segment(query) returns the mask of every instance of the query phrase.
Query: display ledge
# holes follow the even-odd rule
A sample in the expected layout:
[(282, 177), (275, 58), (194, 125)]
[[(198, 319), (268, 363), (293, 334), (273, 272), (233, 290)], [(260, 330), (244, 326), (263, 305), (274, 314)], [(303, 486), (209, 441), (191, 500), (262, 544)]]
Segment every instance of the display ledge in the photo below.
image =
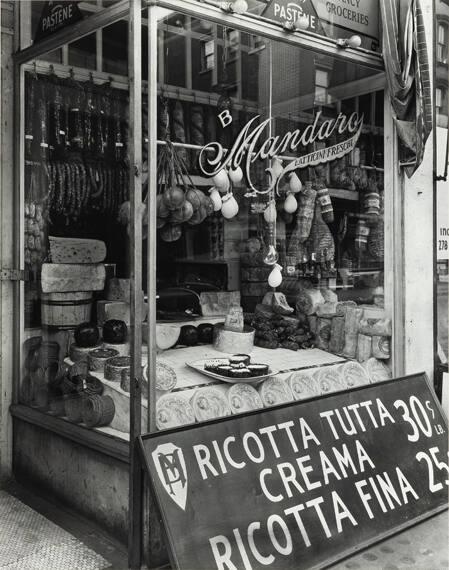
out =
[(10, 412), (13, 417), (37, 426), (90, 448), (103, 454), (107, 455), (129, 464), (129, 440), (126, 434), (107, 428), (100, 428), (90, 429), (81, 425), (72, 423), (65, 419), (59, 417), (53, 416), (41, 411), (24, 405), (19, 404), (10, 406)]

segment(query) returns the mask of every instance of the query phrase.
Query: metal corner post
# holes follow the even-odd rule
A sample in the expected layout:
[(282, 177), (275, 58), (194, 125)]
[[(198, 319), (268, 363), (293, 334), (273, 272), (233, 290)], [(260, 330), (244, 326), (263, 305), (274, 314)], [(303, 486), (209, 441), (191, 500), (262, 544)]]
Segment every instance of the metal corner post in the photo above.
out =
[(129, 0), (128, 42), (129, 42), (128, 54), (130, 109), (130, 173), (130, 195), (131, 217), (130, 247), (131, 287), (130, 295), (131, 329), (131, 371), (130, 394), (130, 453), (128, 559), (130, 569), (137, 569), (141, 567), (142, 555), (143, 485), (143, 475), (136, 438), (142, 433), (141, 393), (142, 365), (142, 222), (141, 214), (142, 194), (142, 84), (141, 61), (141, 0)]
[(156, 327), (156, 258), (157, 252), (156, 243), (157, 239), (156, 230), (157, 160), (157, 74), (158, 52), (158, 41), (157, 37), (158, 25), (157, 15), (158, 7), (151, 3), (148, 7), (148, 143), (148, 264), (148, 351), (149, 358), (148, 365), (149, 392), (148, 413), (148, 428), (150, 432), (156, 431), (156, 398), (155, 379), (156, 357), (155, 335)]

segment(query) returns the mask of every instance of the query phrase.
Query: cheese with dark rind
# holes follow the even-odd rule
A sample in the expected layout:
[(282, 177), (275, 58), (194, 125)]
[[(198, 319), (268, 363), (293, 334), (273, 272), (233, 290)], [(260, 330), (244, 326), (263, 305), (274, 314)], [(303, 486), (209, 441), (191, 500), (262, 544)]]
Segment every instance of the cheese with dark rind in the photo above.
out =
[(119, 382), (122, 376), (122, 371), (131, 366), (131, 358), (127, 356), (118, 356), (107, 360), (104, 367), (104, 371), (105, 379), (112, 381)]
[(59, 264), (45, 263), (42, 266), (41, 279), (42, 292), (46, 293), (75, 291), (75, 292), (103, 290), (105, 282), (106, 272), (105, 268), (103, 264)]
[(49, 236), (50, 251), (52, 263), (57, 264), (87, 264), (100, 263), (105, 260), (107, 251), (105, 243), (99, 240), (80, 238), (68, 238)]
[(103, 372), (105, 363), (109, 359), (114, 357), (119, 356), (119, 352), (115, 349), (105, 348), (101, 348), (92, 350), (88, 353), (88, 360), (89, 370), (94, 371), (98, 371)]
[(71, 360), (76, 363), (79, 362), (88, 362), (88, 355), (92, 350), (101, 348), (101, 344), (91, 347), (80, 347), (75, 343), (71, 343), (69, 350), (69, 355)]

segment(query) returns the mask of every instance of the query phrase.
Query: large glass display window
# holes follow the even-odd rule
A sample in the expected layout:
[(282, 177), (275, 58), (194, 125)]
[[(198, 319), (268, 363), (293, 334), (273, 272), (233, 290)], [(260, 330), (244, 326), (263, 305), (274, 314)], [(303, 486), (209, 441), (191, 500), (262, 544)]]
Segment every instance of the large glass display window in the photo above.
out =
[[(45, 55), (22, 65), (24, 104), (21, 183), (23, 196), (21, 250), (28, 279), (24, 286), (21, 335), (22, 345), (19, 402), (46, 415), (126, 440), (130, 435), (131, 359), (143, 366), (135, 375), (141, 389), (137, 402), (144, 432), (149, 426), (161, 429), (320, 395), (391, 377), (391, 313), (385, 306), (384, 255), (384, 79), (379, 65), (368, 67), (333, 49), (316, 51), (259, 32), (173, 10), (150, 7), (142, 27), (142, 91), (139, 95), (139, 121), (135, 122), (136, 93), (129, 90), (126, 20), (120, 20), (61, 48), (61, 61)], [(134, 215), (131, 174), (135, 169), (143, 183), (133, 200), (142, 201), (139, 216)], [(129, 161), (142, 141), (142, 167)], [(144, 277), (141, 288), (135, 284), (136, 265)], [(142, 255), (131, 248), (138, 238)]]

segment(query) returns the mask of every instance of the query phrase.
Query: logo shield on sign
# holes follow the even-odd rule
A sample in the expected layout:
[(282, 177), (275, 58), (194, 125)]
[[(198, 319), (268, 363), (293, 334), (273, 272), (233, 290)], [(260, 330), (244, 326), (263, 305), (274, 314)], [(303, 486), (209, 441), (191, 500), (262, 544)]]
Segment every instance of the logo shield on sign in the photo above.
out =
[(152, 456), (159, 478), (167, 493), (170, 497), (181, 509), (185, 510), (187, 494), (187, 475), (185, 462), (182, 449), (170, 443), (160, 444), (153, 452)]

